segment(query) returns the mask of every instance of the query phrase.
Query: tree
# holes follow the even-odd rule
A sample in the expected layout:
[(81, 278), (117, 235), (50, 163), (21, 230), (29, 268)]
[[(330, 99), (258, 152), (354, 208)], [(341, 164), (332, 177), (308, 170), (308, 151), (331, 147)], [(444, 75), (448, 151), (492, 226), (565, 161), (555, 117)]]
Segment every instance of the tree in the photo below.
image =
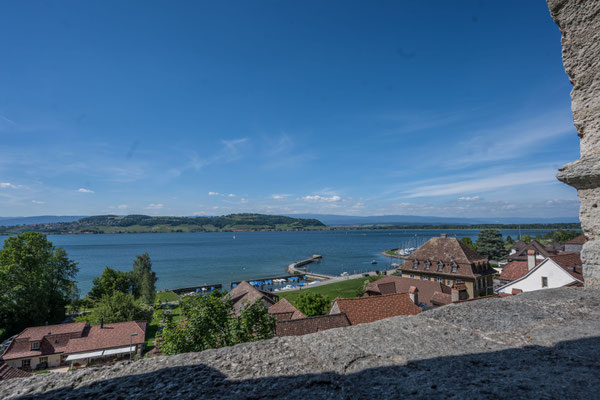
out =
[(157, 280), (156, 273), (151, 271), (152, 263), (148, 254), (149, 253), (145, 253), (137, 256), (133, 264), (133, 269), (131, 273), (132, 293), (137, 298), (141, 298), (144, 303), (149, 304), (153, 304), (156, 296), (156, 291), (155, 284)]
[(211, 348), (223, 347), (245, 342), (272, 338), (275, 330), (276, 318), (271, 315), (260, 301), (244, 305), (236, 315), (232, 301), (222, 297), (219, 293), (205, 295), (187, 296), (181, 302), (184, 321), (175, 321), (170, 314), (161, 309), (157, 308), (154, 317), (164, 324), (161, 334), (157, 341), (161, 353), (168, 355), (186, 352), (196, 352)]
[(532, 239), (530, 235), (526, 234), (522, 236), (521, 239), (523, 242), (528, 244), (530, 243)]
[(101, 299), (95, 303), (95, 307), (91, 314), (85, 314), (77, 318), (78, 321), (86, 321), (93, 325), (101, 324), (101, 322), (108, 323), (113, 323), (140, 320), (149, 320), (152, 316), (152, 309), (144, 305), (133, 297), (133, 295), (124, 293), (120, 291), (114, 291), (113, 293), (103, 295)]
[(460, 241), (464, 244), (468, 246), (470, 248), (476, 251), (477, 249), (477, 248), (470, 237), (463, 237)]
[(320, 294), (307, 292), (300, 295), (297, 299), (295, 303), (298, 309), (308, 317), (327, 314), (329, 309), (330, 301), (328, 297)]
[(477, 250), (479, 254), (487, 256), (491, 260), (498, 260), (506, 255), (506, 251), (502, 235), (497, 229), (484, 229), (480, 231), (478, 238), (476, 242)]
[(6, 336), (18, 332), (26, 327), (61, 322), (65, 316), (65, 308), (77, 295), (77, 288), (75, 284), (75, 278), (78, 271), (77, 263), (69, 259), (66, 252), (61, 248), (55, 248), (45, 235), (32, 232), (26, 232), (17, 236), (10, 237), (4, 241), (4, 246), (0, 253), (0, 325), (3, 329)]
[(506, 239), (506, 243), (512, 246), (515, 243), (511, 236), (509, 234)]
[(566, 242), (571, 240), (580, 235), (581, 235), (581, 232), (579, 232), (571, 230), (565, 230), (559, 229), (555, 231), (547, 233), (545, 236), (554, 242)]
[(112, 296), (113, 292), (130, 293), (131, 291), (132, 283), (131, 278), (129, 273), (113, 269), (107, 266), (102, 273), (100, 277), (95, 277), (93, 280), (93, 286), (89, 293), (90, 298), (97, 300), (106, 295)]

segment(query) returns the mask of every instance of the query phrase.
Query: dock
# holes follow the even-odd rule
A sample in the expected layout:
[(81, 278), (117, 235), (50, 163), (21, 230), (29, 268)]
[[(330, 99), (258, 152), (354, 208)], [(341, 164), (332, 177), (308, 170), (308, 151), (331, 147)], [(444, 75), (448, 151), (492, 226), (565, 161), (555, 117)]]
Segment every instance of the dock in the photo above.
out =
[(196, 292), (202, 292), (215, 290), (220, 289), (222, 288), (222, 284), (213, 284), (209, 285), (203, 285), (191, 287), (186, 287), (174, 289), (167, 289), (179, 295), (183, 293)]
[[(290, 275), (271, 277), (255, 279), (248, 279), (244, 281), (251, 282), (261, 282), (272, 281), (281, 279), (285, 279), (286, 281), (290, 281), (290, 278), (295, 278), (291, 280), (293, 281), (296, 280), (301, 277), (308, 274), (303, 274), (299, 275)], [(243, 281), (233, 281), (231, 282), (230, 283), (230, 289), (238, 285), (238, 284), (242, 282)]]

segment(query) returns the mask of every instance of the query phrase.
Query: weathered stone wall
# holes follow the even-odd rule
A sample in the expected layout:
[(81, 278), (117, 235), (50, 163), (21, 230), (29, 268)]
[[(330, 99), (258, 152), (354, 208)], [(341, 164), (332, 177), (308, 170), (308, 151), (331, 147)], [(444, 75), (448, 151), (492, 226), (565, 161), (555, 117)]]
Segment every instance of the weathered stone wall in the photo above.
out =
[(558, 179), (578, 189), (578, 194), (580, 201), (580, 219), (583, 231), (588, 239), (582, 250), (582, 259), (584, 263), (584, 274), (586, 285), (600, 285), (600, 190), (600, 0), (547, 0), (550, 11), (562, 34), (562, 51), (564, 67), (573, 86), (571, 94), (574, 123), (580, 139), (581, 159), (568, 164), (557, 174)]

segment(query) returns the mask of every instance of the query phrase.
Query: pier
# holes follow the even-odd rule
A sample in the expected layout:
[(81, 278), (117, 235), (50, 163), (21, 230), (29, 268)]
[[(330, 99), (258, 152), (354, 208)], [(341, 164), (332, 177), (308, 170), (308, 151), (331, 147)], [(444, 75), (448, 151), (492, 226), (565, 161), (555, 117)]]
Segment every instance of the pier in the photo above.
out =
[(195, 292), (203, 292), (215, 290), (223, 288), (221, 284), (212, 284), (210, 285), (203, 285), (191, 287), (187, 287), (174, 289), (167, 289), (179, 295), (184, 293)]
[(309, 272), (307, 268), (302, 269), (300, 268), (310, 264), (314, 262), (318, 262), (323, 257), (320, 255), (313, 255), (311, 258), (302, 260), (291, 264), (287, 267), (286, 271), (291, 274), (300, 274), (305, 275), (309, 278), (320, 279), (329, 279), (334, 278), (334, 276), (323, 274), (317, 274)]
[[(278, 280), (284, 280), (287, 282), (292, 282), (308, 274), (302, 274), (300, 275), (290, 275), (271, 277), (256, 279), (248, 279), (244, 281), (251, 282), (262, 282), (262, 284), (269, 284), (273, 284), (273, 281)], [(231, 282), (230, 283), (230, 289), (236, 286), (243, 281), (233, 281)], [(271, 283), (266, 282), (271, 281)]]

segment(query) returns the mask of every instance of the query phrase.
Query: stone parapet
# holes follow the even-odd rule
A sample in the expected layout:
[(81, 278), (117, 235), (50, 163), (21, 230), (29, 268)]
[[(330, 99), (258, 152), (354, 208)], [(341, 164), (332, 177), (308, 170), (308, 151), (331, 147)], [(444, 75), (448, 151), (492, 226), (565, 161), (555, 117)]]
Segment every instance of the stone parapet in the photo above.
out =
[(562, 36), (562, 54), (565, 70), (573, 87), (571, 93), (574, 124), (580, 139), (580, 159), (565, 166), (557, 175), (558, 179), (576, 188), (580, 202), (580, 219), (583, 231), (589, 242), (584, 246), (583, 253), (585, 285), (600, 285), (600, 244), (600, 215), (598, 207), (600, 203), (600, 0), (547, 0), (552, 17), (560, 29)]

